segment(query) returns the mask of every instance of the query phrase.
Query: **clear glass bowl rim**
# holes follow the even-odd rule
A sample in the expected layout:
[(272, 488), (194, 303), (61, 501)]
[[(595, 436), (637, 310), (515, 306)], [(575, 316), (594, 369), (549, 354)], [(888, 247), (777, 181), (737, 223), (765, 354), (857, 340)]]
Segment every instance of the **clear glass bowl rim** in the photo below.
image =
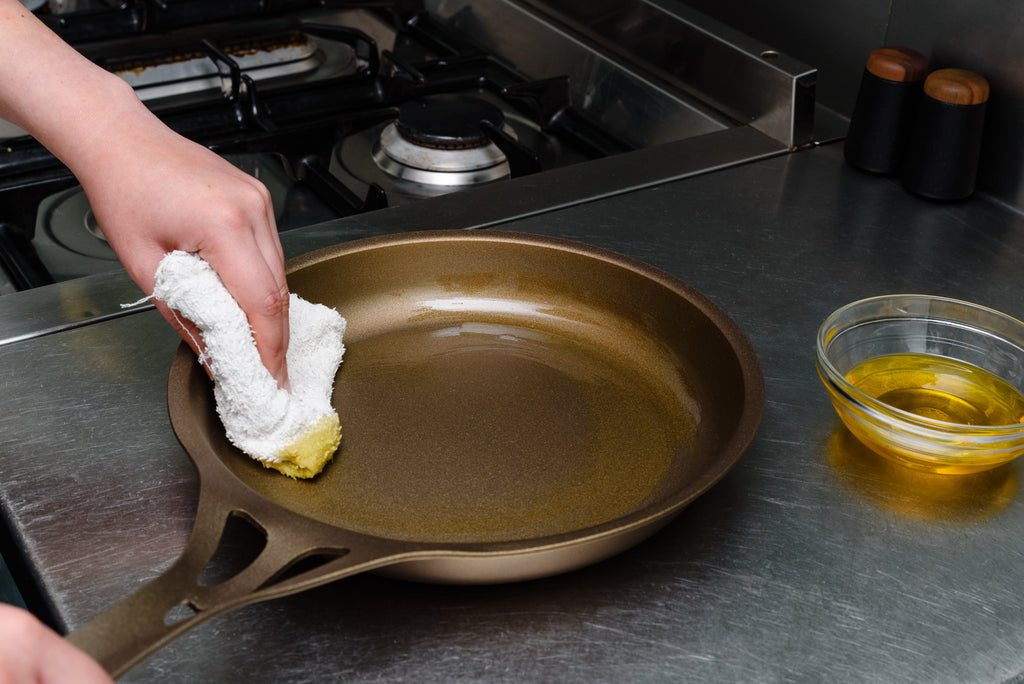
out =
[[(1024, 322), (992, 308), (958, 299), (940, 296), (915, 294), (891, 294), (869, 297), (851, 302), (833, 311), (819, 327), (816, 340), (816, 359), (819, 373), (839, 391), (861, 407), (886, 419), (944, 433), (972, 434), (977, 432), (977, 427), (965, 424), (949, 422), (923, 417), (897, 408), (878, 400), (863, 392), (847, 381), (844, 375), (833, 366), (827, 355), (830, 340), (849, 326), (837, 327), (837, 322), (841, 317), (858, 308), (868, 309), (884, 301), (893, 302), (899, 300), (914, 303), (940, 302), (957, 307), (964, 307), (994, 318), (1020, 331), (1021, 337), (1024, 338)], [(1024, 423), (984, 427), (991, 439), (1004, 439), (1009, 435), (1024, 431)], [(951, 317), (930, 317), (934, 319), (964, 324)], [(920, 312), (919, 317), (929, 317), (926, 312)]]

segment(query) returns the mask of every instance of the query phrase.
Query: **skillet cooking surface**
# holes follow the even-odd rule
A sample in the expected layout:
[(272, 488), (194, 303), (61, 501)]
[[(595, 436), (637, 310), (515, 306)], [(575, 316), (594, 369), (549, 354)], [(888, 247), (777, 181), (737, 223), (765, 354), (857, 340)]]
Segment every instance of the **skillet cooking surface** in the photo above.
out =
[[(326, 523), (372, 535), (421, 542), (491, 543), (542, 538), (602, 526), (649, 508), (688, 500), (733, 463), (740, 450), (722, 450), (731, 439), (749, 440), (751, 403), (743, 366), (754, 358), (747, 349), (736, 350), (722, 315), (680, 296), (681, 284), (650, 280), (651, 270), (583, 246), (519, 235), (456, 232), (408, 235), (310, 255), (291, 268), (289, 280), (293, 293), (336, 308), (347, 318), (346, 351), (333, 399), (342, 421), (342, 448), (316, 481), (292, 481), (266, 469), (223, 442), (216, 449), (227, 466), (252, 489), (288, 509)], [(207, 424), (219, 435), (219, 423)]]

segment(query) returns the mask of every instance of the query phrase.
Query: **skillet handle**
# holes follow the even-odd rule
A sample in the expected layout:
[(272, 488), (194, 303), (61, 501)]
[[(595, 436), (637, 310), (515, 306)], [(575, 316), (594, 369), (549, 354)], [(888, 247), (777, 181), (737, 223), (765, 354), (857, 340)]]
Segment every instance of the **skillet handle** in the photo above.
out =
[[(234, 498), (210, 487), (202, 487), (194, 526), (184, 552), (165, 572), (68, 635), (67, 640), (94, 658), (116, 679), (160, 648), (209, 618), (244, 605), (297, 592), (404, 559), (404, 550), (419, 555), (407, 545), (350, 532), (316, 522), (282, 509), (275, 510), (270, 519), (256, 519)], [(266, 546), (253, 562), (231, 578), (212, 586), (203, 586), (198, 579), (217, 549), (228, 519), (231, 514), (242, 514), (263, 529), (267, 536)], [(326, 560), (315, 567), (282, 579), (281, 575), (297, 562), (311, 556)]]

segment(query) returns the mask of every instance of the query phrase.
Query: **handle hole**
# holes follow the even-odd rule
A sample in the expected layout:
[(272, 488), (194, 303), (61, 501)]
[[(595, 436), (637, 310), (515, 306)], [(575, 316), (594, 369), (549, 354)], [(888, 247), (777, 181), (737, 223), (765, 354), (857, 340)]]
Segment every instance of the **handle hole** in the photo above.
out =
[(328, 563), (346, 555), (350, 551), (347, 549), (318, 549), (297, 558), (293, 561), (279, 573), (263, 585), (261, 589), (295, 578), (305, 573), (313, 571)]
[(232, 578), (250, 565), (256, 559), (266, 546), (267, 536), (263, 529), (242, 512), (232, 512), (228, 517), (216, 550), (198, 579), (199, 586), (208, 587), (215, 586)]

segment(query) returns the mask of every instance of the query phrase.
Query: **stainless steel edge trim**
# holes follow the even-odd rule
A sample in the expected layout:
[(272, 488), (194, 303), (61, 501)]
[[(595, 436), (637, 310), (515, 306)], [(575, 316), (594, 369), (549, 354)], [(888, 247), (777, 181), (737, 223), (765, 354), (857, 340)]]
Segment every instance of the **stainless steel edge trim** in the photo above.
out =
[(138, 302), (144, 295), (123, 270), (108, 273), (90, 276), (0, 297), (0, 346), (10, 344), (155, 308), (148, 301), (125, 309), (122, 305)]

